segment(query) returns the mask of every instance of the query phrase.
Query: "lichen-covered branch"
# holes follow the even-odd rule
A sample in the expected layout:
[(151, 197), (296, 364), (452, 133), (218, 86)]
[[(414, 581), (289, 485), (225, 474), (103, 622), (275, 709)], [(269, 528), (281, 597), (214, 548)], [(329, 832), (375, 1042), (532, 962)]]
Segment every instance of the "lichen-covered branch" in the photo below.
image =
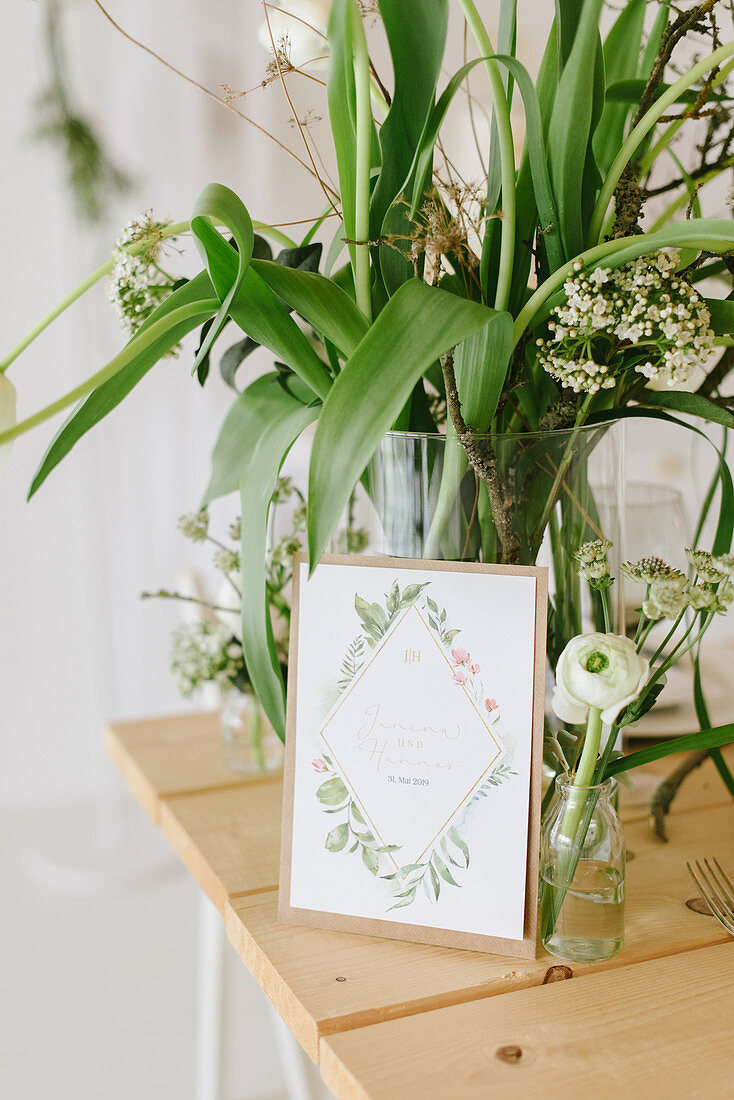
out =
[(501, 551), (501, 559), (504, 564), (514, 564), (519, 560), (520, 542), (513, 525), (512, 503), (498, 471), (496, 457), (489, 441), (485, 439), (478, 440), (473, 429), (465, 421), (462, 410), (455, 377), (453, 350), (441, 357), (441, 363), (445, 385), (448, 410), (459, 441), (466, 453), (470, 464), (481, 481), (486, 485)]
[(691, 751), (681, 763), (657, 788), (649, 806), (650, 822), (654, 837), (661, 842), (665, 843), (668, 839), (665, 832), (665, 819), (680, 787), (688, 775), (701, 765), (709, 756), (708, 749)]

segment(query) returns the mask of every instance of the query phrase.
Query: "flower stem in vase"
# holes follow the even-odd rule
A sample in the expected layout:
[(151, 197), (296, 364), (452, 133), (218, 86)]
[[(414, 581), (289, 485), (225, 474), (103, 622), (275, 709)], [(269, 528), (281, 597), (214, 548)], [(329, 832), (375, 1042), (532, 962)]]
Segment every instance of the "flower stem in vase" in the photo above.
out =
[(587, 729), (582, 752), (561, 823), (559, 839), (563, 845), (558, 862), (558, 885), (552, 887), (544, 882), (541, 901), (541, 931), (544, 939), (548, 939), (553, 933), (568, 890), (571, 886), (598, 797), (598, 791), (589, 791), (588, 787), (593, 783), (594, 773), (601, 740), (602, 726), (601, 709), (590, 706), (587, 722)]
[(253, 697), (253, 705), (250, 709), (249, 717), (249, 727), (250, 737), (254, 760), (258, 771), (264, 773), (266, 770), (266, 763), (262, 743), (262, 712), (260, 706)]
[(590, 707), (587, 723), (587, 729), (580, 761), (578, 765), (567, 807), (562, 820), (561, 829), (562, 836), (573, 843), (577, 833), (583, 810), (586, 797), (585, 789), (591, 784), (600, 746), (602, 727), (601, 710), (595, 707)]

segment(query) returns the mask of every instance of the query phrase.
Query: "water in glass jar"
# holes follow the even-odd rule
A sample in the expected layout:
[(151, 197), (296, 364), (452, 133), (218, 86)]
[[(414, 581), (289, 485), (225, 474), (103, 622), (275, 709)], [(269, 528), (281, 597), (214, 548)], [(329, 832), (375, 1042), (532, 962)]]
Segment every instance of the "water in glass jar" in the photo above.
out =
[[(591, 860), (580, 860), (571, 887), (567, 890), (553, 934), (543, 942), (547, 950), (561, 957), (581, 961), (600, 961), (616, 954), (622, 946), (624, 935), (624, 880), (619, 871), (603, 862)], [(558, 886), (548, 875), (551, 869), (546, 869), (546, 880), (554, 889)]]

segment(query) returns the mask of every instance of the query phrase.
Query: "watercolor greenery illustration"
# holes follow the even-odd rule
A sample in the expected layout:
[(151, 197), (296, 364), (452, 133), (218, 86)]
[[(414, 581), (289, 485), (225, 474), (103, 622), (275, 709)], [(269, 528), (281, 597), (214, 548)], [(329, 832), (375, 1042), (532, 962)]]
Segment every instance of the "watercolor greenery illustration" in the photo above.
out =
[[(413, 903), (420, 889), (432, 903), (438, 902), (443, 886), (460, 888), (462, 875), (470, 866), (470, 851), (465, 835), (466, 824), (471, 808), (516, 773), (504, 761), (494, 768), (474, 791), (461, 816), (440, 833), (419, 862), (397, 866), (396, 854), (402, 845), (384, 844), (375, 834), (330, 755), (324, 751), (310, 762), (315, 772), (324, 777), (315, 792), (323, 812), (340, 816), (340, 820), (330, 828), (325, 839), (325, 848), (330, 852), (358, 855), (368, 872), (393, 886), (392, 904), (388, 910), (406, 907)], [(340, 668), (337, 690), (340, 695), (350, 686), (363, 668), (370, 650), (379, 644), (404, 611), (417, 603), (430, 583), (411, 584), (401, 590), (397, 579), (385, 596), (385, 605), (368, 601), (356, 593), (354, 606), (363, 630), (350, 642)], [(494, 698), (485, 697), (479, 664), (463, 646), (452, 644), (462, 630), (449, 626), (447, 611), (426, 593), (420, 609), (445, 650), (452, 670), (452, 682), (466, 691), (477, 707), (487, 712), (486, 721), (493, 727), (500, 721), (499, 705)]]

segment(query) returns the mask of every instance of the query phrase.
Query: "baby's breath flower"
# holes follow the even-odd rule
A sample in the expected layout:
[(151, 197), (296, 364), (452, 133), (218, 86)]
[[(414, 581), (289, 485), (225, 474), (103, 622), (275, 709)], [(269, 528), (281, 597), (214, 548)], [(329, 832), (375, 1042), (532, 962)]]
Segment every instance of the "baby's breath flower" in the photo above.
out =
[(307, 519), (307, 502), (303, 499), (294, 510), (293, 517), (293, 529), (296, 531), (302, 531), (306, 529)]
[(214, 565), (223, 572), (228, 574), (233, 573), (238, 571), (240, 567), (240, 556), (236, 551), (222, 547), (215, 552), (213, 559)]
[(239, 517), (234, 521), (233, 521), (229, 528), (229, 533), (230, 537), (233, 541), (238, 542), (241, 540), (241, 518)]
[(195, 622), (181, 625), (174, 631), (171, 658), (171, 666), (177, 680), (181, 695), (189, 696), (203, 683), (213, 681), (226, 688), (246, 679), (242, 648), (232, 637), (231, 631), (222, 623), (208, 620), (199, 620)]
[(275, 505), (283, 503), (291, 497), (296, 490), (291, 478), (289, 477), (279, 477), (272, 497), (272, 503)]
[(685, 586), (680, 584), (677, 579), (660, 579), (651, 583), (648, 595), (642, 606), (643, 614), (649, 618), (655, 620), (663, 618), (675, 619), (689, 606), (688, 595)]
[(207, 538), (208, 531), (209, 515), (207, 509), (202, 509), (197, 513), (193, 513), (182, 515), (178, 521), (178, 528), (184, 536), (196, 542), (203, 541)]
[(693, 287), (675, 272), (680, 257), (676, 250), (660, 250), (614, 269), (597, 268), (586, 273), (578, 260), (564, 285), (566, 301), (551, 311), (548, 341), (537, 341), (538, 360), (546, 371), (564, 386), (578, 392), (594, 393), (601, 389), (615, 387), (618, 373), (633, 364), (635, 370), (657, 384), (670, 388), (684, 385), (710, 357), (714, 340), (708, 308)]
[(273, 551), (271, 560), (274, 565), (279, 566), (290, 566), (294, 554), (302, 549), (302, 543), (296, 534), (284, 536), (278, 543)]
[(686, 548), (686, 555), (689, 561), (694, 568), (701, 579), (710, 583), (718, 583), (727, 575), (725, 570), (720, 569), (710, 552)]
[(634, 562), (625, 562), (621, 567), (621, 572), (628, 578), (639, 583), (650, 584), (660, 580), (673, 580), (680, 585), (685, 584), (685, 577), (680, 571), (669, 565), (657, 556), (649, 556)]
[[(173, 280), (161, 270), (158, 264), (162, 243), (161, 231), (167, 223), (153, 221), (149, 212), (129, 222), (123, 229), (113, 251), (114, 264), (109, 277), (108, 297), (117, 310), (122, 329), (128, 337), (133, 337), (143, 323), (172, 290)], [(128, 250), (128, 246), (146, 241), (145, 250), (133, 255)], [(169, 354), (174, 354), (179, 348), (173, 348)]]

